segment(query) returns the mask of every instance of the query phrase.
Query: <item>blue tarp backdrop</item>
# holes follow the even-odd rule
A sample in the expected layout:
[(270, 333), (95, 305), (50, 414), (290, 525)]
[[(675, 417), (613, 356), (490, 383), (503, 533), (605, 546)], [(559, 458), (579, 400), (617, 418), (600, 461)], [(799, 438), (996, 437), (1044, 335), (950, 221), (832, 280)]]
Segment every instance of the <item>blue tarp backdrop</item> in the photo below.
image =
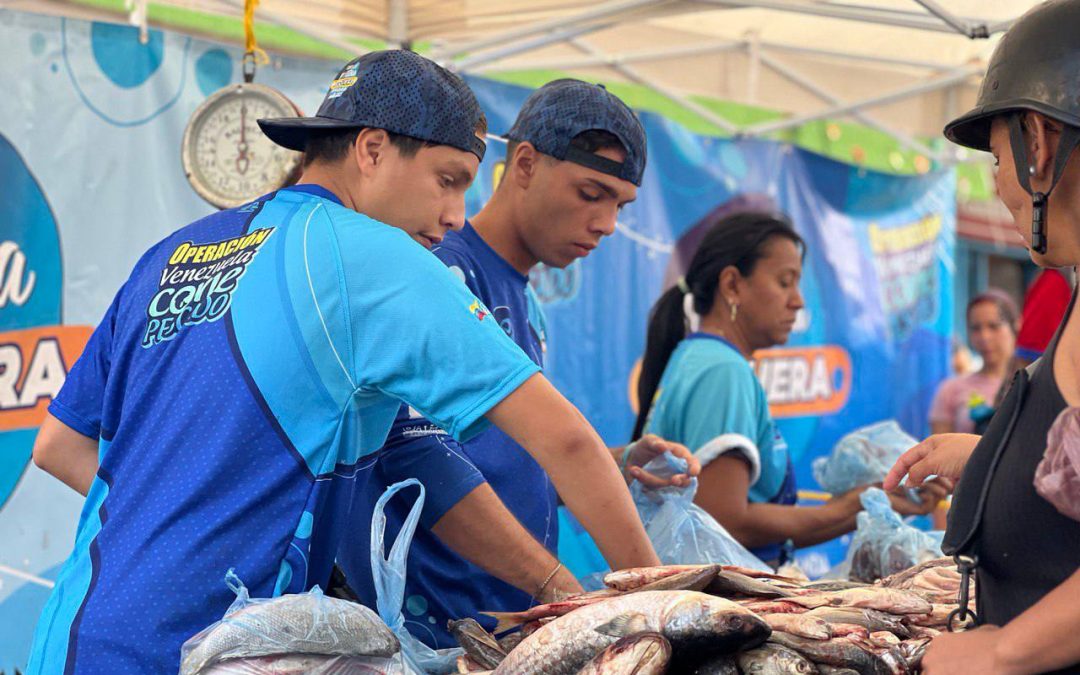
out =
[[(633, 421), (632, 374), (642, 351), (648, 310), (663, 288), (675, 280), (705, 227), (724, 214), (746, 208), (777, 208), (789, 214), (809, 244), (803, 288), (808, 303), (789, 346), (759, 355), (756, 366), (793, 452), (802, 488), (814, 489), (809, 461), (857, 426), (893, 416), (915, 435), (924, 434), (926, 410), (937, 382), (947, 374), (952, 328), (952, 261), (955, 225), (954, 176), (948, 171), (906, 179), (870, 173), (773, 142), (704, 139), (657, 115), (643, 115), (649, 138), (649, 165), (638, 201), (623, 210), (617, 232), (587, 259), (562, 270), (541, 269), (532, 280), (548, 314), (549, 374), (612, 445), (626, 442)], [(210, 212), (185, 181), (178, 152), (184, 125), (195, 107), (215, 89), (239, 79), (239, 49), (154, 30), (144, 46), (135, 28), (0, 11), (0, 43), (5, 63), (0, 80), (0, 173), (7, 191), (0, 205), (0, 542), (0, 671), (24, 665), (33, 626), (58, 567), (71, 549), (82, 498), (30, 465), (34, 429), (86, 338), (141, 253), (172, 230)], [(284, 58), (259, 71), (258, 81), (281, 89), (309, 113), (315, 110), (340, 63)], [(508, 129), (528, 90), (476, 78), (471, 81), (497, 134)], [(495, 141), (468, 199), (473, 214), (492, 190), (504, 148)]]

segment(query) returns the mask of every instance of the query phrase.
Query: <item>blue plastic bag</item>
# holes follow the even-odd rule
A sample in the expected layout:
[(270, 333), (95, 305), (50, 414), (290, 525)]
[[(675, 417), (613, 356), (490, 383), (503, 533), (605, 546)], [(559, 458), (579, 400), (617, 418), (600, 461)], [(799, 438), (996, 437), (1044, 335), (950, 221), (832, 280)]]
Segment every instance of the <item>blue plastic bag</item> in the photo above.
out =
[[(630, 489), (637, 510), (655, 550), (664, 564), (698, 564), (715, 563), (742, 566), (762, 571), (772, 571), (769, 567), (740, 544), (709, 514), (693, 503), (698, 484), (695, 477), (686, 488), (670, 487), (650, 489), (635, 480)], [(649, 462), (643, 469), (657, 476), (668, 477), (687, 471), (687, 461), (666, 453)]]
[[(371, 526), (371, 563), (379, 616), (390, 628), (400, 641), (401, 652), (408, 666), (419, 672), (437, 674), (455, 672), (457, 658), (464, 652), (460, 649), (435, 650), (420, 641), (407, 630), (402, 610), (404, 602), (408, 551), (424, 504), (425, 492), (423, 485), (417, 479), (408, 479), (389, 487), (376, 503)], [(415, 485), (419, 490), (419, 494), (387, 556), (385, 552), (386, 522), (384, 511), (387, 502), (400, 491)]]
[(879, 488), (869, 488), (859, 496), (864, 510), (857, 515), (857, 528), (850, 546), (846, 563), (849, 578), (857, 581), (871, 582), (907, 569), (922, 562), (943, 556), (941, 548), (944, 531), (925, 532), (909, 524), (893, 509), (886, 493)]
[(905, 433), (894, 419), (860, 428), (840, 439), (829, 456), (815, 459), (812, 465), (813, 476), (822, 488), (831, 494), (838, 495), (860, 486), (881, 482), (902, 454), (917, 444), (917, 440)]

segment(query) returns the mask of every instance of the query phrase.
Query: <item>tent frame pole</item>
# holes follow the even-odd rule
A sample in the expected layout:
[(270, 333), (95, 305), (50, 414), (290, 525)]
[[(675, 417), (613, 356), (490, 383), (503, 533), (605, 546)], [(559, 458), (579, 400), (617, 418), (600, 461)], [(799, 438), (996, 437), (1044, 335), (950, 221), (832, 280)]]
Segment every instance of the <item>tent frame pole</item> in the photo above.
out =
[[(867, 23), (873, 23), (938, 32), (955, 33), (954, 28), (944, 24), (936, 18), (922, 13), (882, 9), (858, 5), (832, 5), (797, 3), (784, 0), (700, 0), (701, 2), (721, 7), (738, 8), (758, 8), (835, 18)], [(978, 19), (965, 19), (971, 25), (986, 25), (988, 30), (998, 24), (990, 25), (987, 21)]]
[(667, 4), (673, 0), (611, 0), (588, 10), (569, 16), (537, 22), (469, 42), (444, 47), (435, 53), (437, 60), (448, 61), (456, 57), (534, 36), (572, 27), (581, 27), (585, 25), (604, 21), (618, 15), (642, 8)]
[(793, 128), (809, 122), (862, 110), (868, 108), (887, 104), (951, 86), (981, 72), (981, 66), (968, 65), (946, 71), (941, 76), (930, 81), (898, 89), (891, 92), (857, 101), (834, 106), (812, 113), (794, 116), (782, 121), (764, 123), (743, 129), (742, 134), (749, 136), (757, 136)]
[(480, 66), (496, 62), (507, 57), (539, 49), (552, 44), (564, 42), (572, 38), (606, 29), (614, 25), (613, 23), (595, 23), (580, 26), (557, 29), (543, 35), (498, 49), (470, 56), (457, 61), (448, 61), (444, 59), (437, 59), (441, 63), (458, 72), (469, 72), (475, 70)]
[[(709, 122), (729, 133), (734, 133), (738, 132), (738, 127), (690, 98), (641, 73), (631, 66), (624, 63), (613, 63), (612, 67), (630, 80), (652, 89), (685, 107)], [(568, 42), (583, 52), (599, 58), (606, 58), (602, 51), (590, 44), (579, 38), (571, 38)]]

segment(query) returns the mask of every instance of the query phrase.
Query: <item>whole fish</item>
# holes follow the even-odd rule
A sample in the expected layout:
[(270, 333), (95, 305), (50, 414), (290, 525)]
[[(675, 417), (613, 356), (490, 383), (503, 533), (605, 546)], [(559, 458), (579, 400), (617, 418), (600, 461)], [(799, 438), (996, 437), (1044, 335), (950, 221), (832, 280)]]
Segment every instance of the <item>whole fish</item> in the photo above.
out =
[(645, 632), (621, 638), (596, 656), (578, 672), (578, 675), (663, 675), (666, 671), (672, 652), (671, 645), (663, 635), (657, 633)]
[(741, 675), (735, 657), (728, 655), (721, 655), (712, 657), (692, 668), (690, 672), (694, 675)]
[(898, 589), (881, 587), (865, 587), (805, 596), (793, 596), (785, 600), (811, 608), (824, 606), (841, 607), (852, 607), (877, 610), (902, 615), (925, 615), (930, 613), (932, 609), (931, 603), (914, 593)]
[(809, 639), (824, 640), (830, 639), (833, 635), (830, 624), (823, 619), (806, 614), (779, 613), (775, 614), (760, 615), (774, 631), (781, 631)]
[(506, 657), (506, 652), (499, 642), (471, 617), (456, 621), (452, 620), (448, 622), (448, 630), (468, 656), (479, 665), (488, 670), (493, 669)]
[[(695, 565), (693, 566), (669, 566), (665, 568), (637, 568), (643, 570), (651, 570), (664, 569), (664, 574), (646, 584), (621, 591), (612, 588), (571, 596), (559, 601), (536, 606), (522, 612), (482, 612), (482, 614), (497, 619), (497, 624), (493, 633), (499, 634), (516, 627), (543, 618), (562, 616), (582, 607), (606, 599), (629, 593), (654, 591), (683, 590), (700, 591), (711, 582), (719, 570), (719, 565)], [(671, 569), (688, 567), (691, 569), (681, 569), (668, 574)]]
[(808, 611), (807, 614), (824, 620), (834, 625), (834, 633), (836, 624), (851, 624), (863, 627), (872, 632), (887, 630), (902, 638), (911, 638), (911, 632), (901, 618), (887, 613), (874, 610), (846, 607), (822, 607)]
[(316, 654), (328, 656), (391, 656), (399, 651), (399, 641), (373, 611), (363, 605), (312, 592), (286, 595), (270, 600), (254, 602), (226, 615), (221, 621), (205, 629), (184, 644), (180, 675), (193, 675), (209, 665), (227, 659), (265, 656), (287, 652), (291, 654)]
[(569, 675), (578, 671), (592, 658), (619, 638), (645, 631), (660, 633), (669, 641), (676, 652), (683, 650), (706, 657), (711, 653), (728, 653), (755, 646), (763, 642), (771, 632), (767, 624), (752, 612), (730, 601), (694, 591), (653, 591), (628, 594), (583, 607), (545, 625), (520, 643), (502, 662), (494, 672), (498, 675)]
[(853, 669), (861, 675), (893, 675), (893, 669), (876, 654), (869, 652), (846, 638), (837, 638), (825, 641), (809, 640), (781, 632), (775, 632), (770, 636), (769, 641), (792, 649), (813, 662)]
[(739, 670), (745, 675), (802, 675), (817, 674), (818, 670), (813, 663), (794, 651), (777, 644), (767, 643), (757, 648), (739, 653), (737, 659)]
[(614, 571), (606, 575), (603, 581), (607, 587), (620, 591), (629, 591), (673, 575), (688, 572), (715, 568), (716, 565), (709, 564), (697, 565), (670, 565), (649, 567), (631, 568)]
[(771, 599), (786, 598), (795, 594), (790, 590), (755, 579), (737, 572), (723, 570), (718, 572), (705, 589), (706, 592), (723, 597), (728, 597), (737, 595)]

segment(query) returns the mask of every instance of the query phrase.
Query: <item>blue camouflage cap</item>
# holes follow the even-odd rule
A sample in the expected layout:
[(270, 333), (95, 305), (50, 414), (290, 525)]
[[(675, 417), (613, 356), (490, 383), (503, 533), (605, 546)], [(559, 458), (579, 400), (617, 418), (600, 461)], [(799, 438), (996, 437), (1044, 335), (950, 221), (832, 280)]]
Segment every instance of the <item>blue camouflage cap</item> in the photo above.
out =
[[(540, 152), (560, 160), (571, 161), (640, 186), (646, 163), (646, 139), (643, 126), (633, 111), (617, 97), (600, 85), (567, 78), (553, 81), (534, 91), (525, 102), (506, 138), (515, 141), (528, 141)], [(617, 137), (627, 153), (624, 162), (616, 162), (590, 152), (571, 147), (571, 141), (580, 134), (592, 130), (603, 130)]]
[(483, 112), (474, 94), (462, 79), (432, 61), (407, 50), (384, 50), (367, 53), (347, 63), (333, 81), (315, 117), (259, 119), (258, 123), (265, 134), (277, 144), (296, 151), (303, 151), (312, 132), (342, 129), (376, 128), (440, 145), (446, 145), (472, 153), (482, 160), (487, 146), (475, 133)]

